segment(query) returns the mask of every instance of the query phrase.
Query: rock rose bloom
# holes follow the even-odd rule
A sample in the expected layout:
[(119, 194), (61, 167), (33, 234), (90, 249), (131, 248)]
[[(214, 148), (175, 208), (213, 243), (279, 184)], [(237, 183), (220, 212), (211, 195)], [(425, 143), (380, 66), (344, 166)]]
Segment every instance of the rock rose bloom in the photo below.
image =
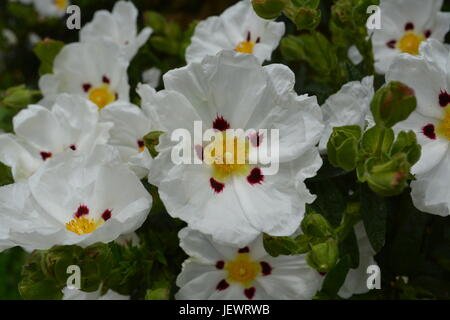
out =
[(198, 24), (192, 37), (190, 46), (186, 49), (186, 58), (187, 62), (199, 62), (207, 55), (215, 55), (222, 50), (232, 50), (243, 53), (255, 55), (261, 63), (266, 60), (270, 60), (272, 52), (278, 47), (279, 42), (285, 31), (284, 23), (263, 19), (256, 15), (254, 11), (250, 0), (243, 0), (226, 10), (219, 16), (212, 16)]
[(440, 12), (444, 0), (380, 0), (381, 29), (369, 30), (372, 34), (372, 41), (375, 60), (375, 67), (378, 73), (384, 74), (388, 69), (394, 58), (401, 53), (407, 53), (413, 55), (419, 54), (419, 47), (422, 41), (429, 39), (435, 39), (442, 42), (446, 34), (450, 29), (450, 13), (446, 12)]
[[(154, 129), (163, 131), (158, 147), (159, 155), (154, 161), (148, 180), (159, 187), (159, 193), (170, 215), (185, 220), (192, 228), (213, 236), (214, 240), (242, 246), (253, 240), (262, 232), (278, 236), (290, 235), (297, 229), (305, 211), (305, 204), (314, 201), (315, 196), (311, 195), (304, 183), (305, 179), (314, 176), (322, 162), (316, 146), (321, 136), (323, 128), (321, 111), (315, 97), (298, 96), (293, 90), (295, 76), (290, 69), (282, 65), (271, 65), (263, 68), (254, 56), (238, 54), (231, 51), (224, 51), (217, 55), (205, 58), (202, 63), (193, 63), (183, 68), (168, 72), (164, 77), (165, 90), (157, 92), (149, 86), (141, 86), (138, 90), (142, 98), (142, 107), (154, 122)], [(203, 127), (214, 133), (209, 142), (197, 142), (185, 139), (178, 143), (170, 138), (181, 128), (192, 137), (199, 136), (198, 132), (194, 133), (195, 121), (201, 121)], [(273, 164), (279, 165), (278, 173), (272, 174), (270, 166), (262, 164), (260, 155), (268, 153), (268, 143), (273, 137), (266, 134), (259, 129), (267, 129), (267, 134), (273, 129), (279, 133), (279, 140), (272, 144), (278, 146), (279, 152), (270, 154)], [(179, 153), (181, 148), (190, 151), (194, 159), (191, 163), (176, 163), (173, 156)], [(242, 129), (240, 135), (232, 129)]]
[(130, 2), (120, 1), (114, 5), (112, 12), (104, 10), (96, 11), (93, 20), (85, 25), (80, 31), (80, 42), (87, 42), (91, 41), (95, 42), (101, 39), (105, 39), (113, 42), (122, 48), (126, 60), (129, 61), (133, 58), (139, 49), (148, 39), (152, 32), (152, 29), (148, 27), (144, 28), (138, 35), (136, 24), (137, 23), (138, 11), (134, 5)]
[(48, 249), (55, 245), (67, 245), (76, 244), (84, 247), (97, 242), (107, 243), (116, 239), (121, 235), (131, 233), (142, 225), (151, 207), (152, 199), (137, 177), (121, 162), (117, 152), (112, 146), (98, 146), (90, 155), (75, 157), (66, 153), (55, 159), (51, 159), (42, 167), (25, 183), (21, 182), (0, 187), (0, 224), (4, 230), (0, 230), (0, 241), (8, 241), (15, 245), (38, 249)]
[(75, 154), (88, 153), (98, 144), (106, 144), (109, 138), (109, 133), (112, 123), (100, 123), (98, 109), (93, 103), (79, 96), (62, 94), (57, 97), (53, 106), (49, 108), (38, 105), (31, 105), (19, 112), (13, 119), (14, 134), (0, 134), (0, 161), (11, 167), (13, 176), (16, 181), (26, 179), (30, 176), (49, 159), (61, 153), (71, 153)]
[(55, 58), (53, 66), (53, 73), (42, 76), (39, 81), (39, 86), (44, 96), (43, 104), (50, 104), (58, 93), (66, 93), (75, 94), (86, 98), (93, 102), (101, 109), (118, 100), (129, 101), (129, 89), (127, 72), (128, 62), (122, 57), (122, 53), (120, 47), (112, 42), (104, 40), (99, 40), (95, 42), (75, 43), (66, 45)]
[(246, 246), (242, 248), (222, 245), (214, 242), (211, 237), (185, 227), (179, 234), (180, 245), (190, 257), (183, 264), (182, 270), (177, 279), (177, 285), (180, 289), (174, 298), (182, 300), (186, 299), (199, 300), (248, 300), (299, 299), (304, 300), (312, 298), (320, 287), (321, 277), (317, 271), (309, 267), (305, 260), (305, 255), (270, 257), (263, 247), (262, 235)]
[(401, 55), (395, 60), (386, 76), (386, 81), (399, 81), (404, 83), (415, 91), (417, 102), (417, 107), (407, 120), (401, 122), (396, 126), (396, 130), (413, 130), (416, 134), (419, 143), (422, 147), (422, 154), (420, 159), (411, 169), (416, 178), (411, 184), (413, 202), (417, 208), (423, 211), (443, 216), (450, 215), (450, 189), (448, 185), (450, 178), (450, 147), (450, 50), (434, 39), (421, 45), (421, 56)]
[(57, 18), (61, 18), (62, 17), (66, 14), (66, 10), (70, 3), (68, 0), (34, 0), (34, 5), (36, 10), (41, 17)]

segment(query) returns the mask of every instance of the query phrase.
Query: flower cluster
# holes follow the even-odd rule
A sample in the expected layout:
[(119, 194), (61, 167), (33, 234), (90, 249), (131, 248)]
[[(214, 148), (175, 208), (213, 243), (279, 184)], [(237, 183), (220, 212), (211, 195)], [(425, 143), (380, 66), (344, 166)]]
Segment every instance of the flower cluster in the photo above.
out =
[[(177, 299), (280, 299), (345, 298), (368, 292), (367, 267), (378, 265), (374, 257), (385, 245), (386, 222), (384, 198), (410, 193), (414, 206), (424, 212), (447, 217), (450, 213), (449, 187), (450, 139), (450, 50), (442, 43), (450, 25), (450, 14), (441, 12), (442, 0), (380, 0), (382, 29), (357, 31), (364, 34), (350, 51), (365, 58), (339, 63), (338, 54), (353, 45), (337, 32), (347, 13), (343, 8), (358, 1), (337, 1), (332, 11), (333, 35), (344, 41), (336, 46), (315, 30), (321, 15), (317, 5), (300, 5), (294, 1), (239, 1), (221, 14), (198, 22), (183, 53), (186, 64), (168, 68), (159, 85), (160, 69), (139, 70), (144, 82), (137, 84), (129, 79), (129, 68), (148, 43), (169, 53), (170, 41), (164, 37), (182, 32), (152, 13), (144, 16), (148, 25), (138, 32), (138, 10), (131, 2), (118, 1), (111, 11), (98, 10), (79, 32), (79, 41), (64, 45), (51, 59), (51, 71), (38, 78), (40, 101), (33, 101), (34, 94), (20, 86), (6, 92), (5, 103), (27, 102), (14, 115), (10, 132), (0, 133), (0, 162), (9, 168), (14, 182), (0, 187), (0, 251), (17, 246), (42, 254), (66, 246), (88, 247), (101, 242), (135, 254), (158, 242), (147, 235), (143, 244), (132, 248), (123, 238), (158, 218), (153, 212), (161, 209), (177, 222), (178, 246), (190, 257), (180, 266), (178, 275), (168, 279), (179, 288), (171, 294)], [(64, 288), (58, 293), (65, 299), (129, 299), (132, 291), (114, 287), (114, 277), (104, 278), (96, 288)], [(70, 3), (66, 1), (21, 0), (24, 5), (33, 4), (41, 17), (61, 17)], [(304, 61), (299, 71), (281, 63), (269, 63), (281, 41), (282, 62), (297, 59)], [(315, 80), (328, 90), (310, 89), (299, 77), (299, 73), (312, 73)], [(292, 22), (311, 33), (282, 38)], [(334, 188), (338, 178), (353, 180), (341, 180), (345, 194)], [(165, 259), (163, 251), (158, 261), (166, 265), (176, 262)], [(146, 296), (154, 297), (160, 288), (152, 288)], [(374, 73), (385, 74), (386, 85), (378, 85), (382, 78)], [(39, 43), (43, 48), (53, 42), (46, 38)], [(289, 19), (276, 19), (282, 13)]]

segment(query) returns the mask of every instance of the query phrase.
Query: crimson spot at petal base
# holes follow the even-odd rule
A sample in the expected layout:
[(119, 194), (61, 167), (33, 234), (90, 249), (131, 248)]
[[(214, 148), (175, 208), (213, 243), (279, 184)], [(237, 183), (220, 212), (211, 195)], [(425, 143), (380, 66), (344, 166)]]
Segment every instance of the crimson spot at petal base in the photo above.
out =
[(43, 151), (44, 152), (40, 152), (41, 157), (43, 161), (45, 161), (49, 158), (52, 157), (52, 153), (51, 152), (47, 152)]
[(272, 270), (272, 268), (269, 263), (265, 262), (266, 261), (261, 261), (260, 263), (261, 267), (261, 271), (264, 276), (270, 275)]
[(226, 185), (222, 183), (217, 181), (213, 178), (210, 178), (210, 183), (211, 187), (214, 191), (216, 193), (221, 193), (225, 186)]
[(75, 217), (79, 218), (85, 215), (88, 215), (89, 213), (89, 208), (85, 205), (80, 205), (74, 215), (75, 215)]
[(217, 284), (216, 289), (220, 291), (227, 289), (229, 286), (228, 282), (226, 280), (222, 280)]
[(450, 102), (450, 95), (446, 92), (448, 91), (443, 90), (440, 92), (439, 99), (439, 103), (441, 107), (446, 107)]
[(253, 299), (254, 295), (255, 295), (256, 289), (253, 287), (251, 287), (244, 290), (245, 297), (246, 296), (249, 300)]
[(255, 184), (261, 184), (261, 181), (262, 183), (264, 179), (264, 175), (262, 173), (260, 168), (253, 168), (249, 175), (247, 176), (247, 180), (250, 184), (254, 185)]
[(435, 128), (433, 124), (426, 124), (422, 129), (422, 133), (427, 137), (430, 139), (436, 139)]
[(111, 210), (107, 209), (108, 210), (105, 210), (101, 216), (104, 221), (106, 221), (110, 219), (112, 214)]
[(238, 253), (249, 253), (250, 251), (249, 247), (242, 247), (244, 248), (240, 248), (238, 251)]
[(226, 120), (221, 116), (219, 117), (217, 117), (213, 122), (213, 123), (212, 127), (217, 130), (222, 131), (224, 131), (230, 128), (230, 125), (228, 121)]
[(216, 268), (220, 270), (224, 268), (225, 262), (221, 260), (219, 261), (217, 261), (216, 264)]

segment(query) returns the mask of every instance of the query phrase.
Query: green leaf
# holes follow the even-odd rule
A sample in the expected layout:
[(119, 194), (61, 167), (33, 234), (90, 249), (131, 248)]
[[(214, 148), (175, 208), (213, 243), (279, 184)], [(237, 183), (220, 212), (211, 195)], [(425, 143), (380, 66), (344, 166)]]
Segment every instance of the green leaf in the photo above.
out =
[(364, 224), (364, 226), (371, 244), (375, 252), (379, 252), (385, 243), (387, 216), (388, 212), (386, 203), (384, 198), (371, 191), (365, 184), (360, 184), (360, 192), (361, 212)]
[(53, 72), (53, 62), (55, 58), (64, 46), (63, 42), (50, 39), (47, 38), (37, 43), (33, 50), (36, 55), (40, 59), (41, 63), (39, 70), (39, 74), (41, 75)]
[(339, 290), (342, 286), (345, 280), (350, 268), (350, 257), (347, 255), (342, 258), (338, 262), (333, 269), (331, 269), (326, 275), (322, 287), (321, 291), (325, 293), (330, 296), (336, 296)]

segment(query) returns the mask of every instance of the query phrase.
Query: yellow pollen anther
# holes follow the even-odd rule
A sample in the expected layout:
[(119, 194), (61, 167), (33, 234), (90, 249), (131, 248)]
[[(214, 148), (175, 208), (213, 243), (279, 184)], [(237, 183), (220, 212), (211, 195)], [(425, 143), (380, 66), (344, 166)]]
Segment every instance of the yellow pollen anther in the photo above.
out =
[(79, 235), (88, 234), (96, 230), (99, 226), (103, 224), (103, 221), (101, 220), (96, 221), (93, 219), (88, 218), (84, 216), (80, 217), (75, 217), (70, 221), (66, 224), (66, 229), (75, 233)]
[(66, 9), (68, 5), (68, 1), (66, 0), (54, 0), (54, 3), (57, 8), (62, 11), (64, 11)]
[(234, 136), (228, 131), (217, 133), (213, 142), (204, 148), (204, 161), (212, 166), (212, 174), (215, 179), (223, 182), (233, 175), (245, 176), (250, 172), (250, 168), (248, 164), (249, 149), (250, 147), (248, 141), (245, 141)]
[(235, 259), (231, 261), (226, 262), (224, 269), (228, 272), (227, 281), (233, 284), (233, 282), (242, 284), (245, 287), (250, 287), (255, 278), (261, 275), (262, 268), (259, 263), (251, 260), (248, 253), (239, 253)]
[(250, 41), (245, 41), (241, 42), (236, 46), (235, 51), (238, 52), (243, 53), (252, 54), (254, 49), (255, 43)]
[(449, 140), (450, 140), (450, 106), (449, 106), (445, 108), (445, 114), (444, 118), (441, 122), (437, 127), (436, 130), (437, 134)]
[(397, 48), (402, 52), (404, 53), (408, 53), (414, 55), (418, 55), (419, 53), (419, 49), (421, 42), (425, 40), (425, 38), (423, 35), (419, 35), (411, 31), (408, 31), (397, 44)]
[(95, 88), (91, 89), (88, 94), (89, 100), (96, 104), (100, 109), (104, 108), (107, 105), (115, 101), (116, 99), (116, 94), (110, 90), (109, 86), (107, 84), (103, 84), (102, 86)]

